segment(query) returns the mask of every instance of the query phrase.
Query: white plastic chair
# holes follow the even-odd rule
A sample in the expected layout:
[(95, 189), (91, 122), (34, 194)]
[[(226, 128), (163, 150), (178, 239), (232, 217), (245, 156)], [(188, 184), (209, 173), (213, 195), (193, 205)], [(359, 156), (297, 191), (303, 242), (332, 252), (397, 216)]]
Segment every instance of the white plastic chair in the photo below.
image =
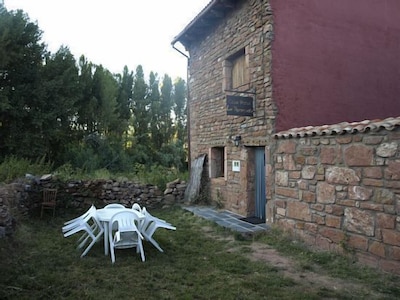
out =
[(141, 258), (144, 263), (145, 257), (142, 242), (143, 237), (138, 228), (139, 224), (139, 219), (137, 215), (134, 211), (130, 210), (117, 212), (112, 218), (109, 224), (109, 236), (110, 250), (112, 263), (116, 262), (115, 261), (115, 249), (136, 248), (136, 252), (141, 254)]
[(163, 249), (159, 246), (158, 242), (154, 240), (153, 235), (158, 228), (163, 228), (171, 230), (176, 230), (176, 227), (172, 226), (173, 225), (169, 223), (164, 220), (163, 220), (151, 215), (146, 209), (144, 206), (142, 209), (142, 213), (145, 217), (143, 221), (141, 222), (140, 231), (144, 237), (146, 241), (148, 241), (152, 243), (160, 252), (163, 252)]
[(107, 205), (103, 208), (108, 209), (112, 209), (117, 208), (115, 209), (125, 208), (125, 206), (121, 204), (117, 203), (112, 203)]
[(139, 212), (142, 212), (142, 210), (139, 204), (138, 203), (134, 203), (132, 206), (132, 210), (135, 210)]
[(75, 226), (80, 224), (78, 223), (82, 220), (89, 214), (93, 211), (97, 210), (96, 209), (93, 204), (91, 206), (85, 213), (80, 216), (65, 222), (64, 221), (64, 226), (62, 227), (62, 231), (64, 232), (68, 231), (74, 227)]
[[(96, 212), (96, 208), (92, 204), (91, 206), (85, 213), (78, 217), (65, 222), (63, 227), (62, 228), (62, 232), (65, 233), (71, 230), (80, 225), (80, 224), (89, 214), (94, 213)], [(82, 248), (86, 242), (88, 238), (88, 233), (84, 232), (82, 236), (79, 238), (78, 243), (78, 248)], [(95, 222), (91, 222), (91, 227), (93, 232), (97, 230), (97, 225), (99, 225)]]
[[(106, 209), (123, 209), (127, 208), (123, 205), (118, 203), (112, 203), (107, 205), (103, 208)], [(114, 230), (116, 229), (115, 224), (114, 229)]]
[(68, 237), (79, 232), (83, 232), (84, 233), (78, 242), (80, 241), (78, 248), (83, 248), (90, 239), (91, 241), (81, 255), (81, 257), (85, 256), (87, 253), (93, 246), (103, 236), (104, 230), (96, 215), (96, 209), (92, 204), (92, 207), (83, 215), (71, 221), (74, 221), (63, 227), (64, 237)]

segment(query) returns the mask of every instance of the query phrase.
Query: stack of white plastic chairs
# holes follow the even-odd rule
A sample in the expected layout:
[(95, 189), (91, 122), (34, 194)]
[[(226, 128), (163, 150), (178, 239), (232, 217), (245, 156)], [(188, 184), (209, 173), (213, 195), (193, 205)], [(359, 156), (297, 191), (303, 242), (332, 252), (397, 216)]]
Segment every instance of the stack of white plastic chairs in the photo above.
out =
[(78, 242), (78, 250), (86, 247), (82, 253), (81, 257), (85, 256), (95, 243), (102, 238), (104, 232), (104, 228), (97, 218), (96, 213), (96, 208), (93, 204), (86, 213), (80, 216), (64, 223), (62, 230), (64, 237), (68, 237), (74, 234), (79, 233), (83, 233)]
[(141, 208), (139, 204), (134, 203), (131, 210), (135, 210), (140, 212), (146, 217), (140, 222), (139, 229), (145, 240), (151, 243), (161, 252), (163, 252), (163, 250), (158, 243), (153, 237), (153, 235), (158, 228), (163, 228), (171, 230), (176, 230), (176, 227), (169, 223), (152, 215), (147, 211), (145, 207)]

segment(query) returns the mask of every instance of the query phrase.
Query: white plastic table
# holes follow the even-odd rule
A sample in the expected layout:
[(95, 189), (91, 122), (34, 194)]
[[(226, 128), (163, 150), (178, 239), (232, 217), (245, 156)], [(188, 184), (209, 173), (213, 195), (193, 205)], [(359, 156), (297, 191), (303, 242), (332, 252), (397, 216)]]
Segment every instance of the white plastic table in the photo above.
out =
[(98, 219), (102, 224), (104, 228), (104, 245), (105, 255), (108, 255), (109, 251), (109, 240), (108, 242), (109, 234), (109, 222), (110, 222), (113, 215), (119, 212), (126, 210), (132, 211), (136, 213), (138, 215), (139, 219), (143, 219), (146, 217), (142, 213), (136, 210), (129, 208), (105, 208), (101, 209), (97, 209), (97, 212), (96, 212)]

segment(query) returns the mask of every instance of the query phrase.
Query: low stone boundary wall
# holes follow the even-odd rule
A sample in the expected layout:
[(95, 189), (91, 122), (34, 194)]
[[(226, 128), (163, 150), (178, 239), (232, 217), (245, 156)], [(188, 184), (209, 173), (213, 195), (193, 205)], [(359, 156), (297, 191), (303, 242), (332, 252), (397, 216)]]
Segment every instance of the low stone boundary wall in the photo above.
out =
[(315, 136), (277, 140), (273, 157), (274, 164), (269, 166), (269, 170), (276, 169), (267, 176), (273, 176), (274, 187), (273, 198), (266, 204), (274, 223), (293, 232), (306, 242), (320, 249), (344, 252), (354, 254), (359, 262), (390, 272), (400, 274), (400, 128), (391, 131), (385, 130), (361, 133), (326, 136)]
[(148, 208), (161, 208), (173, 205), (184, 201), (184, 195), (186, 187), (186, 183), (178, 179), (172, 182), (168, 183), (164, 192), (160, 190), (157, 186), (146, 184), (141, 184), (126, 180), (122, 181), (110, 180), (104, 180), (72, 181), (63, 183), (54, 178), (50, 174), (39, 178), (20, 179), (13, 183), (0, 185), (0, 238), (12, 234), (15, 228), (17, 215), (33, 215), (39, 210), (42, 197), (41, 192), (43, 188), (58, 188), (57, 199), (59, 209), (65, 209), (72, 208), (76, 209), (85, 208), (92, 204), (98, 207), (102, 207), (110, 203), (120, 203), (128, 207), (132, 207), (133, 203), (137, 203)]

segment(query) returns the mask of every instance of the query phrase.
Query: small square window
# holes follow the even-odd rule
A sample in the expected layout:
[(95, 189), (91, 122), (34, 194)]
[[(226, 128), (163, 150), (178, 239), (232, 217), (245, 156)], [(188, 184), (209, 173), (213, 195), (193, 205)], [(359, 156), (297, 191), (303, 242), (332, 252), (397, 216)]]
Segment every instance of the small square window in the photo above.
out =
[(225, 148), (223, 147), (214, 147), (210, 149), (210, 176), (211, 178), (224, 177), (225, 175)]

